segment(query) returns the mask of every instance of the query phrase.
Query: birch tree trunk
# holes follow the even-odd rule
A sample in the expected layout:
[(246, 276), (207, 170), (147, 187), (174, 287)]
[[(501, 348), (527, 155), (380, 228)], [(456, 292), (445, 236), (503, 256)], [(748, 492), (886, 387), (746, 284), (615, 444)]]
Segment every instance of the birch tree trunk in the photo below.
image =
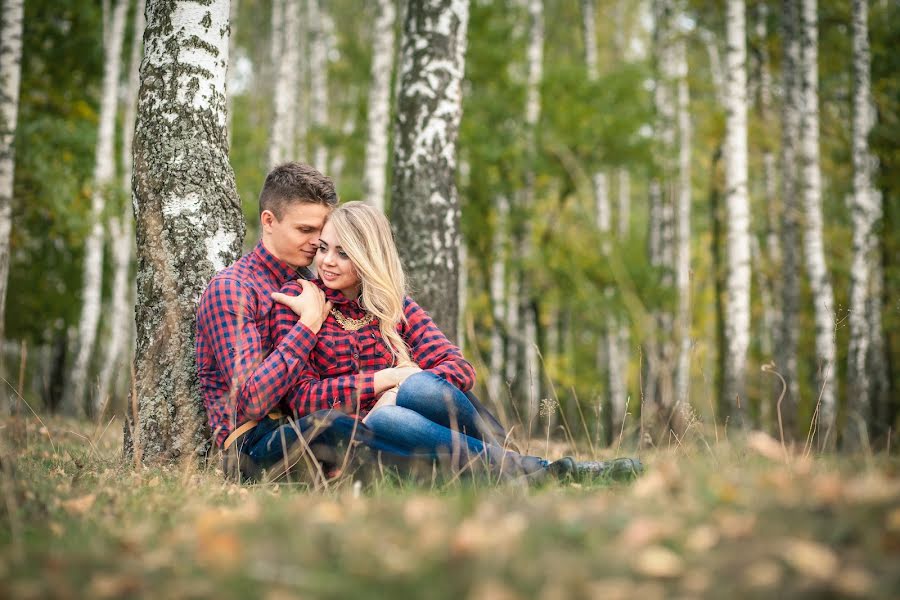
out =
[(781, 154), (782, 176), (781, 194), (783, 207), (782, 212), (780, 239), (782, 252), (781, 277), (781, 306), (782, 316), (776, 357), (778, 370), (787, 383), (781, 416), (785, 435), (791, 440), (797, 429), (797, 409), (800, 398), (797, 351), (798, 351), (801, 255), (799, 239), (799, 220), (801, 212), (798, 196), (799, 190), (798, 149), (801, 103), (799, 37), (799, 15), (796, 0), (782, 0), (782, 79), (783, 97)]
[(676, 241), (675, 274), (678, 302), (677, 337), (679, 346), (677, 363), (675, 373), (675, 396), (677, 418), (672, 420), (682, 427), (685, 423), (686, 412), (689, 401), (690, 368), (692, 348), (691, 325), (691, 230), (690, 226), (692, 194), (691, 148), (692, 132), (690, 112), (690, 97), (688, 83), (688, 68), (686, 44), (683, 39), (676, 44), (676, 55), (678, 62), (677, 98), (678, 158), (678, 193), (676, 211)]
[(490, 367), (487, 384), (489, 396), (498, 406), (503, 396), (504, 360), (504, 349), (503, 326), (505, 319), (505, 306), (506, 298), (504, 294), (506, 277), (506, 250), (508, 238), (509, 200), (502, 194), (497, 197), (495, 208), (495, 219), (492, 240), (492, 257), (490, 283), (490, 295), (493, 324), (491, 332)]
[[(624, 417), (626, 393), (622, 369), (622, 360), (618, 341), (619, 331), (618, 319), (608, 314), (598, 341), (597, 353), (599, 370), (606, 376), (606, 404), (609, 408), (610, 440), (614, 439), (614, 432), (619, 431)], [(603, 172), (597, 172), (592, 176), (595, 205), (595, 216), (598, 230), (603, 238), (601, 252), (607, 259), (610, 251), (610, 240), (612, 232), (612, 206), (610, 199), (608, 176)], [(585, 48), (585, 59), (588, 81), (596, 81), (599, 75), (597, 53), (595, 4), (593, 0), (582, 0), (583, 35)], [(607, 288), (603, 295), (610, 300), (612, 296), (613, 288)]]
[(872, 188), (872, 160), (868, 146), (868, 136), (873, 124), (871, 105), (870, 72), (870, 56), (868, 36), (868, 0), (852, 0), (852, 34), (854, 86), (852, 128), (853, 192), (851, 203), (851, 214), (853, 226), (853, 252), (850, 273), (848, 375), (847, 416), (843, 433), (844, 444), (850, 449), (860, 449), (868, 440), (867, 424), (871, 422), (872, 407), (867, 359), (871, 345), (872, 332), (868, 312), (871, 308), (880, 311), (880, 304), (871, 305), (871, 276), (874, 254), (877, 243), (873, 227), (879, 216), (877, 197)]
[[(298, 4), (292, 1), (276, 0), (273, 4), (273, 51), (276, 45), (280, 51), (274, 66), (275, 82), (273, 98), (274, 107), (269, 148), (269, 168), (286, 161), (296, 159), (296, 129), (299, 81), (298, 76), (300, 65), (300, 17)], [(276, 23), (276, 17), (280, 17), (280, 22)], [(279, 37), (278, 42), (274, 41), (274, 37)]]
[(460, 212), (455, 181), (457, 163), (456, 146), (462, 107), (461, 85), (464, 72), (469, 5), (467, 0), (422, 0), (410, 4), (405, 18), (399, 74), (400, 82), (395, 130), (394, 171), (392, 191), (392, 220), (400, 253), (408, 270), (412, 286), (417, 290), (417, 300), (431, 315), (440, 329), (449, 335), (456, 330), (458, 311), (457, 305), (459, 225)]
[(19, 93), (21, 76), (22, 42), (24, 14), (23, 0), (4, 0), (2, 15), (0, 15), (0, 343), (5, 339), (5, 313), (9, 268), (11, 224), (11, 210), (15, 165), (15, 134), (17, 125)]
[(726, 127), (723, 153), (725, 177), (726, 253), (725, 325), (726, 347), (725, 372), (723, 376), (724, 397), (730, 406), (731, 422), (740, 426), (745, 425), (745, 381), (746, 361), (750, 338), (750, 289), (751, 281), (749, 228), (750, 224), (750, 211), (747, 184), (747, 122), (745, 6), (743, 0), (729, 0), (726, 6), (726, 41), (725, 98)]
[(99, 117), (98, 137), (96, 146), (90, 217), (91, 227), (85, 244), (78, 345), (70, 380), (71, 408), (77, 415), (85, 412), (85, 394), (89, 376), (90, 360), (93, 355), (101, 309), (104, 228), (102, 220), (107, 196), (112, 188), (115, 173), (114, 138), (117, 92), (126, 15), (128, 6), (127, 0), (118, 0), (114, 3), (104, 53), (104, 70)]
[(324, 11), (321, 7), (318, 0), (307, 0), (307, 17), (309, 37), (309, 74), (310, 96), (310, 125), (314, 135), (315, 144), (312, 151), (313, 165), (321, 170), (326, 171), (328, 167), (328, 149), (325, 143), (321, 139), (328, 124), (328, 109), (329, 102), (327, 70), (328, 66), (327, 43)]
[[(675, 84), (677, 80), (677, 67), (674, 54), (674, 30), (675, 16), (673, 3), (669, 0), (655, 0), (653, 7), (653, 52), (656, 74), (654, 90), (654, 104), (656, 115), (655, 141), (658, 173), (649, 185), (648, 247), (651, 265), (662, 270), (661, 287), (668, 288), (674, 285), (674, 204), (677, 197), (677, 100)], [(677, 350), (674, 337), (675, 316), (669, 307), (658, 307), (653, 311), (654, 329), (645, 342), (644, 408), (648, 410), (648, 424), (654, 428), (668, 422), (668, 412), (675, 402), (674, 373)]]
[[(534, 158), (536, 154), (536, 134), (541, 112), (540, 86), (543, 76), (544, 19), (543, 0), (528, 0), (527, 7), (529, 15), (529, 38), (526, 51), (527, 71), (525, 116), (526, 155), (528, 156), (520, 205), (520, 214), (526, 220), (519, 247), (520, 257), (529, 257), (533, 255), (532, 240), (532, 224), (534, 205)], [(523, 270), (519, 275), (519, 292), (522, 327), (522, 348), (525, 372), (525, 385), (524, 393), (527, 400), (527, 416), (529, 425), (535, 422), (538, 415), (541, 396), (541, 381), (538, 354), (538, 308), (532, 293), (528, 278)]]
[(368, 100), (367, 141), (365, 155), (364, 174), (364, 196), (365, 200), (383, 211), (385, 207), (386, 170), (389, 140), (389, 124), (391, 91), (390, 86), (394, 55), (394, 25), (396, 14), (394, 0), (378, 0), (376, 18), (374, 24), (373, 47), (371, 73), (371, 83)]
[(801, 192), (805, 220), (803, 235), (804, 253), (814, 307), (816, 360), (817, 364), (817, 389), (820, 398), (817, 409), (816, 430), (820, 448), (833, 445), (836, 435), (834, 428), (836, 413), (836, 375), (834, 329), (834, 298), (824, 252), (821, 188), (821, 175), (819, 161), (819, 137), (817, 23), (817, 0), (802, 0), (800, 8), (800, 48), (802, 91), (802, 106), (800, 132), (800, 158)]
[(123, 205), (119, 215), (112, 216), (109, 223), (114, 269), (112, 292), (112, 314), (110, 322), (110, 336), (99, 379), (99, 391), (94, 406), (95, 414), (100, 415), (109, 400), (110, 384), (115, 374), (120, 372), (120, 367), (130, 363), (131, 352), (126, 350), (132, 332), (133, 308), (130, 302), (134, 283), (130, 276), (132, 260), (133, 230), (133, 209), (130, 202), (133, 167), (133, 139), (136, 116), (143, 34), (145, 23), (145, 0), (136, 0), (127, 82), (124, 87), (124, 108), (122, 126), (121, 162), (123, 170), (121, 184), (124, 195), (130, 200)]
[(212, 275), (239, 257), (244, 230), (241, 207), (228, 158), (225, 86), (228, 57), (228, 0), (211, 0), (204, 5), (192, 1), (149, 0), (135, 142), (134, 204), (137, 228), (138, 268), (137, 333), (135, 399), (138, 411), (133, 451), (145, 463), (195, 457), (207, 450), (209, 444), (194, 358), (195, 315), (198, 299)]
[[(228, 79), (226, 83), (226, 88), (232, 78), (232, 71), (236, 54), (236, 31), (239, 14), (240, 0), (231, 0), (229, 10), (229, 55), (231, 59), (228, 69)], [(227, 126), (229, 145), (232, 138), (233, 104), (233, 99), (234, 95), (232, 90), (227, 90)], [(137, 0), (141, 5), (145, 4), (143, 0)]]

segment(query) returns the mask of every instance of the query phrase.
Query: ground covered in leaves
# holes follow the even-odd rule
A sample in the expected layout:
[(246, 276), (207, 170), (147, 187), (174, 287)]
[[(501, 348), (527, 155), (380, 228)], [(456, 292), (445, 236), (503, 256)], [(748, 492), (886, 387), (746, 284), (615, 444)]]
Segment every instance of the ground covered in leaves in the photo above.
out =
[(516, 486), (493, 487), (474, 481), (416, 486), (385, 477), (362, 487), (349, 479), (337, 480), (325, 491), (287, 485), (241, 486), (225, 483), (215, 468), (188, 466), (138, 470), (120, 461), (120, 427), (92, 428), (76, 423), (55, 421), (29, 425), (27, 448), (2, 453), (3, 499), (0, 524), (0, 598), (202, 598), (507, 598), (824, 597), (890, 598), (900, 590), (900, 463), (894, 458), (873, 455), (839, 459), (783, 452), (781, 444), (759, 433), (731, 442), (685, 441), (675, 449), (641, 451), (648, 473), (632, 484)]

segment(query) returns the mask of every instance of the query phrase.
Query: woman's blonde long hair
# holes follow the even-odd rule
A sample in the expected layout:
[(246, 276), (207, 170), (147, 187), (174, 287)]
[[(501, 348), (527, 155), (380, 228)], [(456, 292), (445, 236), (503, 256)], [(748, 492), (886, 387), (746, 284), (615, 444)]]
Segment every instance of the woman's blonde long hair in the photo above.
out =
[(341, 246), (354, 266), (361, 281), (360, 306), (378, 318), (381, 334), (393, 354), (397, 366), (407, 366), (416, 364), (410, 358), (408, 347), (397, 331), (397, 325), (405, 321), (404, 302), (407, 292), (406, 278), (393, 237), (389, 222), (381, 211), (362, 202), (352, 201), (340, 205), (329, 215), (329, 221), (334, 227)]

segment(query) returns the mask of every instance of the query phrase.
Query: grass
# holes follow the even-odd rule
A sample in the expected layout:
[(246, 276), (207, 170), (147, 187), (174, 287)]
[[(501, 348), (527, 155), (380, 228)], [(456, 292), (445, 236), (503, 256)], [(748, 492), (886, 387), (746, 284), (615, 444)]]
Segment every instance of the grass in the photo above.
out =
[(19, 598), (237, 598), (241, 597), (288, 598), (494, 598), (831, 597), (889, 598), (900, 588), (900, 462), (889, 456), (807, 457), (798, 452), (785, 458), (780, 443), (760, 434), (716, 444), (697, 435), (674, 448), (641, 454), (649, 471), (634, 484), (568, 485), (490, 487), (473, 481), (418, 486), (384, 477), (363, 488), (347, 478), (318, 493), (294, 485), (238, 486), (224, 482), (217, 469), (192, 466), (136, 470), (120, 461), (120, 428), (94, 430), (82, 423), (56, 420), (28, 425), (28, 449), (3, 453), (3, 500), (0, 524), (0, 597)]

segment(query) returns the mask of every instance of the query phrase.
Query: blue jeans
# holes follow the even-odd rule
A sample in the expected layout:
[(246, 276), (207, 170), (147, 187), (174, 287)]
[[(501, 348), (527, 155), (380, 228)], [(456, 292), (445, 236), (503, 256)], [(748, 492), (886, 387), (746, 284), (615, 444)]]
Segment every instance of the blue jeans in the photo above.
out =
[(449, 461), (457, 469), (476, 466), (481, 461), (489, 470), (515, 474), (538, 472), (548, 464), (542, 458), (525, 456), (503, 448), (503, 440), (497, 438), (490, 424), (477, 410), (466, 394), (442, 378), (432, 373), (423, 371), (410, 376), (400, 387), (395, 406), (380, 407), (370, 414), (366, 424), (377, 435), (408, 452), (430, 455), (433, 461)]
[(537, 457), (520, 455), (501, 446), (503, 439), (498, 439), (495, 419), (483, 417), (466, 395), (444, 379), (429, 372), (421, 372), (409, 377), (400, 388), (396, 406), (386, 406), (372, 411), (365, 424), (338, 410), (322, 410), (288, 423), (283, 420), (266, 419), (236, 442), (241, 456), (240, 469), (244, 477), (252, 479), (284, 457), (295, 444), (302, 443), (298, 438), (299, 432), (315, 457), (328, 468), (343, 466), (348, 448), (353, 450), (350, 465), (354, 467), (376, 464), (394, 467), (401, 471), (411, 471), (423, 465), (442, 464), (457, 470), (477, 471), (484, 467), (490, 472), (506, 475), (530, 474), (543, 470), (547, 462)]

